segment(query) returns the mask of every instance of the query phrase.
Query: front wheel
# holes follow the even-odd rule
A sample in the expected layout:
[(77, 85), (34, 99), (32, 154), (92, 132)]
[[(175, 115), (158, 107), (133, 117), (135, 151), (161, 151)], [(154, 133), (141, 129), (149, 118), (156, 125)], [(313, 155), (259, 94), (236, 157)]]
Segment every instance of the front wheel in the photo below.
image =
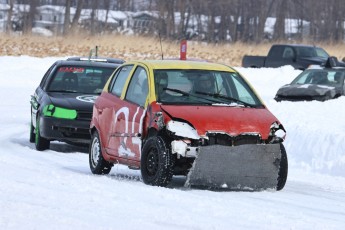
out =
[(278, 191), (283, 189), (286, 183), (288, 174), (288, 161), (286, 152), (285, 148), (283, 144), (280, 144), (281, 154), (280, 169), (279, 167), (278, 178), (277, 189)]
[(40, 120), (38, 114), (37, 117), (36, 121), (35, 138), (35, 144), (36, 150), (41, 151), (48, 149), (49, 149), (50, 145), (50, 141), (48, 139), (44, 138), (40, 135)]
[(92, 173), (100, 175), (109, 174), (113, 165), (113, 164), (105, 160), (102, 154), (101, 145), (99, 135), (97, 131), (93, 131), (91, 139), (91, 143), (89, 147), (89, 165)]
[(166, 146), (166, 144), (162, 137), (158, 136), (155, 136), (148, 139), (144, 145), (142, 152), (141, 161), (141, 170), (142, 178), (145, 184), (156, 186), (160, 186), (164, 187), (169, 184), (173, 176), (174, 158), (171, 152)]
[(31, 118), (30, 127), (30, 136), (29, 141), (32, 143), (36, 142), (35, 141), (35, 132), (34, 131), (35, 129), (32, 123), (32, 119)]

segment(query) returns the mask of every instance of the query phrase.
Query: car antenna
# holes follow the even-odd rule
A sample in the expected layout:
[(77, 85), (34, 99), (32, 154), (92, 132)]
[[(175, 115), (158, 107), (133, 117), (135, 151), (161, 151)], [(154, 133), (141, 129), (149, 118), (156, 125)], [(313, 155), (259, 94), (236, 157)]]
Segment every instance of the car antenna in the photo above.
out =
[(95, 49), (91, 49), (90, 51), (88, 60), (91, 61), (91, 59), (93, 51), (95, 51), (95, 58), (99, 57), (98, 56), (98, 46), (96, 46)]
[(164, 59), (163, 54), (162, 45), (161, 36), (159, 32), (159, 36), (161, 51), (161, 57), (163, 61)]

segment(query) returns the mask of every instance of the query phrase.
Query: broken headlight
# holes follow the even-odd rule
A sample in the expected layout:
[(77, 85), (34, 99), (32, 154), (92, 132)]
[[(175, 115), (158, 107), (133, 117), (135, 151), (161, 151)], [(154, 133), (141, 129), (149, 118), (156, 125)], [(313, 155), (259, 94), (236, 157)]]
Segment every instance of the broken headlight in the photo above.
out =
[(286, 132), (283, 126), (277, 122), (273, 122), (270, 128), (270, 139), (269, 143), (280, 143), (284, 141), (286, 134)]

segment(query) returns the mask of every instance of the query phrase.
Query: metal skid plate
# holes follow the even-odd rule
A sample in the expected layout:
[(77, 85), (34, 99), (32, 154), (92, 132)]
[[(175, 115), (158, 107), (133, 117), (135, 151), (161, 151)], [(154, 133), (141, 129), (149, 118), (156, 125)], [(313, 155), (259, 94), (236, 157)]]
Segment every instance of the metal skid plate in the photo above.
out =
[(187, 176), (185, 186), (190, 187), (192, 186), (233, 190), (253, 191), (269, 189), (276, 189), (281, 156), (280, 145), (278, 144), (257, 145), (253, 144), (251, 145), (229, 146), (213, 145), (200, 147), (198, 155), (195, 160), (191, 169)]

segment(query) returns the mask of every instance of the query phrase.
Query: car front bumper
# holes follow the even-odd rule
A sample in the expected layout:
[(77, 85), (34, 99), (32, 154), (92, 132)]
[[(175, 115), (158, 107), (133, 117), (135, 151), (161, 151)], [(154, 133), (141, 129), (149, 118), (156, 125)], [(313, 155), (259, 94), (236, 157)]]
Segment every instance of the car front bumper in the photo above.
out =
[(90, 139), (89, 126), (90, 128), (90, 121), (87, 120), (63, 119), (51, 117), (40, 117), (40, 132), (41, 136), (49, 140), (56, 140), (65, 142), (82, 143), (89, 143)]

